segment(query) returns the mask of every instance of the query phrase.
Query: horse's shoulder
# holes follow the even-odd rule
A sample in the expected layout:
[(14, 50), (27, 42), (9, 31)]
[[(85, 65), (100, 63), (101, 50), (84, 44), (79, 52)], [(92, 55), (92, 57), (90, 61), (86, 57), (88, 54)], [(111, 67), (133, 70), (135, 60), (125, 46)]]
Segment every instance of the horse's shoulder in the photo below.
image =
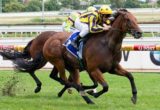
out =
[(99, 39), (103, 38), (106, 33), (105, 31), (97, 33), (92, 33), (88, 34), (88, 38), (95, 39)]
[(102, 43), (100, 42), (104, 40), (104, 35), (107, 33), (103, 32), (99, 32), (101, 33), (88, 34), (87, 40), (86, 44), (89, 45), (98, 45), (100, 43)]

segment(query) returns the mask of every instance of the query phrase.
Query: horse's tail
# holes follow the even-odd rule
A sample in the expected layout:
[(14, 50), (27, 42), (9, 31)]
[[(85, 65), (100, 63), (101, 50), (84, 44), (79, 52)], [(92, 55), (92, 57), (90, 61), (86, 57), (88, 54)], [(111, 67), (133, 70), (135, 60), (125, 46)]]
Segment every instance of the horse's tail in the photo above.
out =
[(45, 65), (47, 61), (45, 59), (43, 56), (42, 52), (41, 52), (38, 54), (37, 55), (33, 60), (28, 60), (21, 58), (20, 59), (16, 59), (14, 62), (16, 70), (23, 72), (32, 72), (36, 70), (37, 69), (39, 69)]
[(18, 58), (25, 58), (23, 59), (29, 58), (27, 59), (31, 58), (29, 50), (33, 40), (32, 40), (25, 46), (27, 47), (25, 47), (23, 52), (19, 52), (15, 51), (14, 52), (4, 51), (0, 52), (0, 55), (9, 60), (14, 60)]

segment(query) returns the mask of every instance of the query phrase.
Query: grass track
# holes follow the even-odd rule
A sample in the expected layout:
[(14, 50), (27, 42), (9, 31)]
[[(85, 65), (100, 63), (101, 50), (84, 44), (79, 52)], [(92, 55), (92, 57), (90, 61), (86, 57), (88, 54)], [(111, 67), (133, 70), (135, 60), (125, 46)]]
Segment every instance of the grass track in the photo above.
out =
[[(92, 97), (89, 97), (97, 104), (93, 105), (87, 105), (75, 90), (74, 90), (72, 95), (71, 95), (66, 92), (62, 98), (57, 98), (57, 94), (58, 92), (62, 87), (62, 86), (48, 77), (50, 71), (46, 71), (42, 70), (44, 71), (38, 71), (37, 74), (40, 79), (43, 83), (41, 92), (37, 94), (36, 94), (32, 91), (34, 91), (35, 84), (29, 75), (28, 74), (20, 73), (15, 75), (19, 78), (19, 82), (16, 88), (16, 93), (17, 95), (12, 97), (8, 96), (4, 96), (0, 95), (0, 110), (38, 110), (36, 109), (43, 110), (159, 110), (160, 108), (160, 74), (152, 73), (135, 73), (133, 74), (134, 76), (138, 91), (138, 101), (136, 105), (133, 105), (130, 100), (131, 94), (131, 90), (129, 82), (126, 78), (108, 74), (104, 74), (105, 78), (109, 85), (109, 92), (96, 99)], [(13, 74), (15, 72), (11, 71), (2, 71), (1, 69), (0, 74), (0, 89), (2, 89), (4, 85), (10, 78)], [(81, 79), (84, 84), (90, 84), (91, 82), (85, 72), (84, 72), (82, 73), (81, 74)], [(102, 88), (100, 87), (99, 86), (98, 90)]]

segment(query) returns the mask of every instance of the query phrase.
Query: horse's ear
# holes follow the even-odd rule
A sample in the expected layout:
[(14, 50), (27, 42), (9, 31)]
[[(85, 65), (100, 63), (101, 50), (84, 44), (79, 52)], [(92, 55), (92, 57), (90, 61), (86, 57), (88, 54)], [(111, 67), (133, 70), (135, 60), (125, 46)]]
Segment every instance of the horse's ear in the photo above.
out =
[(122, 8), (115, 10), (120, 14), (125, 14), (125, 12), (128, 12), (126, 9)]
[(116, 18), (117, 18), (119, 14), (118, 10), (117, 9), (114, 13), (113, 11), (113, 17)]
[(118, 13), (123, 15), (127, 13), (125, 12), (129, 12), (125, 9), (118, 9), (117, 13), (118, 11)]
[(127, 13), (125, 12), (129, 12), (125, 9), (116, 9), (116, 10), (113, 14), (113, 15), (116, 19), (119, 15), (123, 15)]
[(129, 12), (126, 10), (128, 9), (123, 8), (122, 8), (117, 11)]

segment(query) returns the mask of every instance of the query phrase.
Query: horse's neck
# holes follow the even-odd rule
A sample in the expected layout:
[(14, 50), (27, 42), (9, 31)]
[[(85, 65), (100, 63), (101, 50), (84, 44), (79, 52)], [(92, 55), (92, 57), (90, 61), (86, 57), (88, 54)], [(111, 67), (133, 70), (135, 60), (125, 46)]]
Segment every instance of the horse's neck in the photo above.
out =
[(118, 27), (116, 28), (114, 28), (109, 31), (107, 35), (108, 39), (108, 44), (109, 50), (110, 48), (113, 52), (121, 49), (121, 45), (124, 37), (126, 35), (120, 31)]
[(112, 26), (112, 27), (107, 34), (107, 36), (106, 36), (108, 40), (106, 41), (108, 41), (108, 45), (109, 49), (111, 49), (112, 52), (114, 52), (121, 49), (121, 45), (124, 37), (125, 35), (124, 31), (123, 33), (122, 31), (124, 27), (123, 26), (123, 16), (121, 15), (119, 15), (118, 19), (117, 17)]

